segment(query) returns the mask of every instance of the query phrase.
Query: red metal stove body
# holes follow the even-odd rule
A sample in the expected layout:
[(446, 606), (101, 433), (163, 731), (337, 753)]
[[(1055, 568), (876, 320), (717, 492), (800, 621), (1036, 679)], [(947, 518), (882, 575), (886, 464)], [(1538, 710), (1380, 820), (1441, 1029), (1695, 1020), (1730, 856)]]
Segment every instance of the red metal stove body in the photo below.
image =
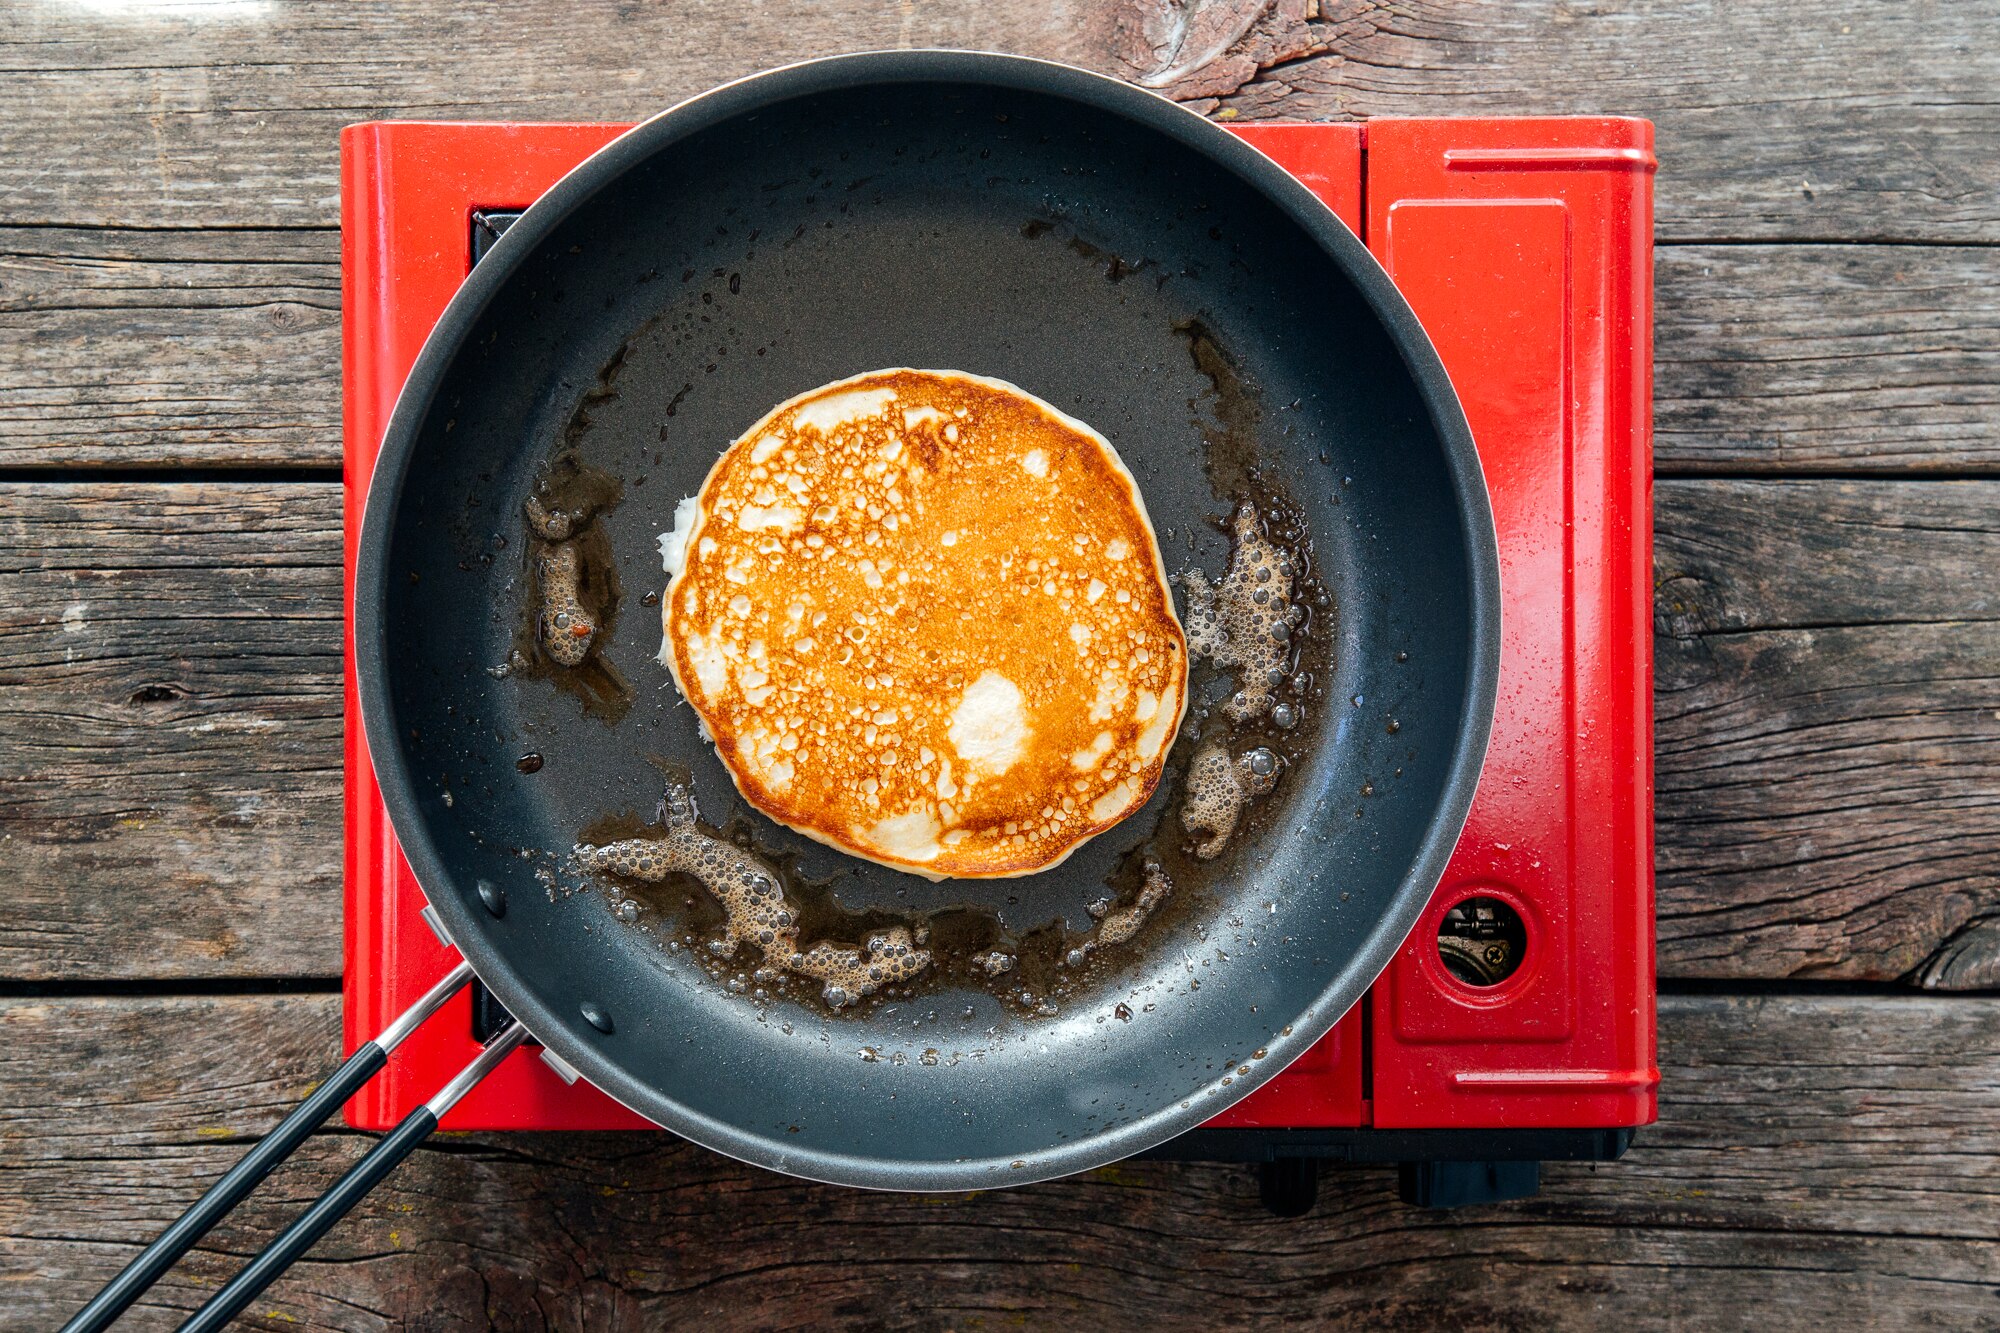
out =
[[(1655, 1118), (1650, 569), (1652, 128), (1642, 120), (1582, 119), (1381, 120), (1364, 124), (1231, 127), (1306, 184), (1364, 239), (1423, 320), (1463, 401), (1492, 493), (1503, 577), (1503, 657), (1493, 738), (1469, 822), (1427, 912), (1363, 1002), (1280, 1076), (1210, 1124), (1218, 1129), (1619, 1129)], [(350, 127), (342, 136), (346, 530), (350, 590), (363, 501), (387, 416), (424, 339), (470, 267), (474, 212), (521, 209), (625, 126), (378, 123)], [(350, 641), (346, 693), (346, 1046), (368, 1039), (449, 968), (454, 957), (419, 920), (425, 901), (392, 836), (359, 724)], [(446, 1116), (447, 1129), (645, 1128), (649, 1124), (584, 1083), (566, 1084), (530, 1051), (520, 1051)], [(389, 1128), (476, 1052), (469, 995), (463, 993), (392, 1056), (387, 1070), (346, 1108), (356, 1127)], [(1494, 986), (1469, 986), (1446, 969), (1437, 941), (1445, 914), (1471, 896), (1501, 902), (1518, 914), (1526, 939), (1517, 970)]]

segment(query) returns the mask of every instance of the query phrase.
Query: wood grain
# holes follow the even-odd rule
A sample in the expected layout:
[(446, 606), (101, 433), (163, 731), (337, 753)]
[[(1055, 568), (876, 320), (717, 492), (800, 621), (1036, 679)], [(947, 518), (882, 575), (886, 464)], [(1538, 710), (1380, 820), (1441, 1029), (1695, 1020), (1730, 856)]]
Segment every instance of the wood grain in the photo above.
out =
[[(1362, 0), (1223, 0), (1214, 7), (1262, 14), (1222, 56), (1167, 85), (1167, 93), (1222, 117), (1305, 119), (1586, 113), (1642, 116), (1657, 122), (1659, 159), (1658, 234), (1676, 240), (1718, 239), (1991, 241), (2000, 236), (2000, 167), (1983, 148), (2000, 126), (2000, 49), (1968, 36), (2000, 23), (1997, 0), (1888, 6), (1853, 0), (1806, 5), (1780, 0), (1520, 5), (1504, 0), (1435, 0), (1390, 4)], [(1124, 59), (1147, 60), (1183, 10), (1179, 0), (1133, 0), (1137, 21), (1125, 25)]]
[(1991, 576), (2000, 568), (2000, 483), (1984, 480), (1925, 482), (1687, 479), (1655, 484), (1655, 564), (1661, 632), (1679, 639), (1752, 630), (1819, 626), (1886, 625), (2000, 620), (2000, 587)]
[[(1016, 51), (1139, 78), (1160, 65), (1182, 0), (994, 0), (978, 6), (920, 6), (888, 0), (832, 0), (773, 13), (726, 0), (670, 5), (572, 6), (558, 23), (526, 0), (411, 7), (386, 0), (279, 5), (248, 1), (211, 7), (16, 6), (0, 42), (10, 85), (9, 132), (0, 142), (0, 216), (17, 223), (164, 226), (327, 225), (335, 216), (337, 128), (367, 118), (632, 119), (756, 69), (843, 50), (939, 44)], [(1224, 115), (1313, 119), (1409, 115), (1620, 113), (1652, 117), (1661, 127), (1660, 234), (1676, 238), (2000, 240), (2000, 167), (1989, 147), (2000, 132), (2000, 48), (1973, 36), (2000, 28), (2000, 0), (1881, 5), (1867, 0), (1700, 0), (1630, 6), (1520, 5), (1504, 0), (1281, 0), (1234, 45), (1167, 90)]]
[[(1663, 976), (1901, 978), (1961, 989), (2000, 986), (2000, 691), (1999, 482), (1865, 483), (1688, 479), (1657, 485), (1659, 964)], [(92, 483), (0, 487), (0, 806), (19, 870), (15, 891), (0, 897), (0, 977), (331, 977), (339, 971), (339, 500), (331, 483), (165, 487)]]
[(142, 226), (329, 225), (337, 220), (338, 130), (367, 119), (635, 120), (729, 80), (766, 68), (839, 51), (921, 46), (993, 48), (1089, 64), (1101, 62), (1118, 6), (1069, 0), (1002, 0), (977, 6), (921, 6), (889, 0), (844, 0), (766, 11), (723, 0), (667, 5), (571, 6), (557, 15), (530, 0), (412, 6), (393, 0), (278, 5), (249, 0), (233, 5), (142, 8), (15, 7), (0, 42), (10, 84), (10, 131), (0, 143), (0, 209), (15, 222)]
[[(121, 230), (0, 228), (0, 467), (337, 466), (341, 455), (338, 236), (322, 230)], [(1656, 449), (1659, 467), (1674, 471), (2000, 472), (2000, 306), (2000, 247), (1748, 246), (1663, 247), (1656, 258)]]
[[(47, 484), (0, 486), (0, 983), (323, 983), (339, 970), (338, 127), (365, 118), (632, 118), (753, 69), (842, 49), (940, 44), (1025, 51), (1141, 79), (1220, 119), (1608, 112), (1658, 121), (1657, 440), (1666, 473), (2000, 476), (2000, 45), (2000, 0), (1651, 0), (1611, 6), (1572, 0), (993, 0), (977, 6), (841, 0), (778, 9), (728, 0), (606, 6), (230, 0), (217, 4), (13, 4), (0, 27), (0, 469), (63, 469)], [(1663, 1118), (1620, 1165), (1549, 1167), (1539, 1199), (1445, 1215), (1401, 1208), (1386, 1170), (1340, 1170), (1308, 1220), (1272, 1221), (1240, 1168), (1136, 1163), (1024, 1191), (942, 1199), (845, 1193), (762, 1174), (657, 1136), (439, 1136), (255, 1307), (245, 1326), (276, 1330), (1097, 1326), (1107, 1330), (1295, 1324), (1398, 1328), (2000, 1328), (2000, 997), (1915, 992), (1864, 999), (1813, 986), (1765, 998), (1671, 995), (1661, 1003)], [(1897, 979), (1933, 989), (2000, 989), (1999, 485), (1739, 479), (1658, 485), (1659, 966), (1663, 977)], [(0, 998), (0, 1330), (53, 1327), (301, 1095), (338, 1053), (335, 996)], [(364, 1150), (362, 1135), (319, 1135), (125, 1325), (170, 1328)], [(307, 484), (79, 485), (76, 469), (324, 469)]]
[(1974, 988), (2000, 985), (1993, 954), (1975, 943), (2000, 920), (2000, 714), (2000, 626), (1973, 624), (1763, 631), (1660, 646), (1657, 710), (1658, 948), (1663, 976), (1915, 979), (1929, 985)]
[[(1669, 998), (1661, 1004), (1663, 1115), (1620, 1164), (1547, 1166), (1539, 1199), (1444, 1214), (1400, 1206), (1389, 1170), (1332, 1168), (1314, 1214), (1292, 1222), (1266, 1217), (1244, 1168), (1136, 1162), (1025, 1190), (938, 1197), (867, 1194), (789, 1181), (653, 1135), (462, 1135), (433, 1140), (257, 1305), (247, 1327), (296, 1330), (700, 1327), (717, 1330), (807, 1327), (1247, 1327), (1312, 1322), (1374, 1328), (1727, 1328), (1751, 1308), (1783, 1313), (1781, 1323), (1830, 1329), (1992, 1326), (2000, 1299), (2000, 1000), (1909, 998)], [(46, 1328), (69, 1312), (309, 1086), (336, 1051), (335, 997), (15, 1001), (0, 1007), (0, 1169), (0, 1235), (12, 1277), (0, 1329)], [(158, 1288), (132, 1328), (168, 1328), (363, 1149), (358, 1135), (324, 1134)]]
[(332, 976), (340, 970), (341, 567), (339, 486), (213, 484), (158, 486), (0, 485), (0, 838), (7, 850), (8, 886), (0, 896), (0, 975), (18, 977)]
[(1683, 482), (1656, 487), (1656, 714), (1660, 968), (1665, 975), (1744, 977), (1746, 957), (1766, 976), (1913, 979), (1930, 986), (2000, 987), (2000, 623), (2000, 483)]
[(0, 465), (241, 466), (313, 464), (338, 467), (340, 456), (339, 236), (332, 231), (28, 229), (0, 229)]
[(1915, 246), (1694, 246), (1664, 246), (1655, 252), (1655, 448), (1658, 467), (1674, 471), (1845, 472), (1936, 471), (1966, 473), (2000, 470), (2000, 249)]

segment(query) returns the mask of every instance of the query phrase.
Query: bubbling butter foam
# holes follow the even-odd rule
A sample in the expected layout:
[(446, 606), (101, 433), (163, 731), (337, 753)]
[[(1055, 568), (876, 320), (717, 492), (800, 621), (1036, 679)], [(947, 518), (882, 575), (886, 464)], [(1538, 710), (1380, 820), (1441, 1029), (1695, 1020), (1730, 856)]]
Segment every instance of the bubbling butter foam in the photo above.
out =
[(576, 511), (548, 508), (539, 496), (530, 496), (525, 503), (525, 511), (532, 533), (542, 540), (535, 553), (535, 567), (541, 594), (541, 608), (537, 620), (537, 634), (545, 652), (559, 667), (578, 667), (588, 658), (598, 627), (596, 619), (583, 605), (579, 595), (582, 572), (581, 557), (573, 538), (578, 528), (589, 521), (591, 512), (588, 506)]
[(1131, 902), (1107, 911), (1099, 920), (1090, 937), (1080, 949), (1085, 953), (1094, 952), (1097, 948), (1129, 942), (1172, 892), (1173, 884), (1163, 868), (1156, 862), (1148, 862), (1144, 868), (1140, 891)]
[[(1229, 565), (1219, 582), (1212, 582), (1202, 570), (1192, 568), (1181, 576), (1190, 603), (1186, 622), (1193, 654), (1233, 673), (1236, 689), (1220, 706), (1225, 731), (1241, 731), (1266, 724), (1288, 732), (1301, 722), (1305, 676), (1293, 674), (1307, 612), (1294, 593), (1304, 575), (1304, 559), (1274, 542), (1254, 504), (1244, 500), (1231, 518), (1232, 549)], [(1190, 849), (1197, 860), (1211, 860), (1221, 855), (1253, 804), (1274, 790), (1286, 761), (1264, 744), (1233, 751), (1225, 735), (1206, 734), (1188, 766), (1180, 815), (1181, 825), (1194, 839)]]
[(1233, 549), (1230, 565), (1219, 584), (1211, 584), (1205, 572), (1191, 568), (1181, 577), (1190, 599), (1186, 625), (1191, 648), (1199, 655), (1237, 672), (1238, 690), (1223, 704), (1224, 715), (1237, 724), (1261, 718), (1273, 711), (1293, 652), (1294, 613), (1292, 594), (1296, 573), (1292, 559), (1267, 536), (1254, 506), (1247, 502), (1238, 505), (1232, 520)]
[(726, 917), (721, 935), (709, 943), (717, 958), (732, 958), (745, 943), (760, 950), (767, 964), (823, 982), (822, 998), (833, 1008), (843, 1008), (884, 988), (911, 980), (931, 965), (932, 953), (915, 945), (909, 929), (896, 925), (870, 937), (861, 948), (823, 941), (803, 950), (799, 948), (796, 911), (786, 898), (778, 872), (755, 855), (700, 830), (693, 794), (684, 786), (669, 785), (665, 801), (666, 823), (662, 836), (628, 839), (603, 845), (579, 844), (574, 850), (578, 862), (586, 871), (658, 883), (677, 871), (695, 878), (721, 905)]
[(1234, 756), (1222, 742), (1212, 738), (1203, 742), (1190, 764), (1180, 817), (1183, 827), (1196, 837), (1194, 856), (1205, 861), (1220, 855), (1252, 801), (1274, 790), (1282, 761), (1268, 748), (1258, 747)]

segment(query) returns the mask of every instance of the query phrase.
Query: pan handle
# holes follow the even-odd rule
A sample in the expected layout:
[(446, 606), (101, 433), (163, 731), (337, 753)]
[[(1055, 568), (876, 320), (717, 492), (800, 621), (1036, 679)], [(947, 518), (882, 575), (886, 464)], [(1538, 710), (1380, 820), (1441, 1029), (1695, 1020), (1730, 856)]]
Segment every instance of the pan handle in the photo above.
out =
[(297, 1148), (332, 1112), (365, 1085), (384, 1065), (389, 1054), (473, 977), (471, 966), (463, 961), (377, 1036), (357, 1049), (344, 1063), (208, 1191), (63, 1326), (63, 1333), (100, 1333)]
[(362, 1199), (435, 1129), (440, 1117), (526, 1039), (527, 1031), (517, 1020), (490, 1041), (478, 1056), (426, 1104), (413, 1111), (292, 1224), (180, 1327), (180, 1333), (211, 1333), (220, 1330)]

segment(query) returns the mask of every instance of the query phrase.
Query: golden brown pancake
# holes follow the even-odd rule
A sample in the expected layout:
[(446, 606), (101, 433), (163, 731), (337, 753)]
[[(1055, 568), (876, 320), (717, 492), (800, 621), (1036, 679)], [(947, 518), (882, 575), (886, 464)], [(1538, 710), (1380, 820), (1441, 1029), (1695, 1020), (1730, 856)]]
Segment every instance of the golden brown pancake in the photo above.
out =
[(782, 403), (728, 448), (661, 544), (671, 580), (664, 599), (662, 659), (699, 715), (740, 792), (761, 812), (804, 834), (867, 859), (932, 878), (1018, 876), (1048, 868), (1141, 806), (1155, 788), (1186, 705), (1187, 653), (1152, 527), (1135, 482), (1105, 438), (1013, 385), (956, 372), (886, 369), (830, 384)]

